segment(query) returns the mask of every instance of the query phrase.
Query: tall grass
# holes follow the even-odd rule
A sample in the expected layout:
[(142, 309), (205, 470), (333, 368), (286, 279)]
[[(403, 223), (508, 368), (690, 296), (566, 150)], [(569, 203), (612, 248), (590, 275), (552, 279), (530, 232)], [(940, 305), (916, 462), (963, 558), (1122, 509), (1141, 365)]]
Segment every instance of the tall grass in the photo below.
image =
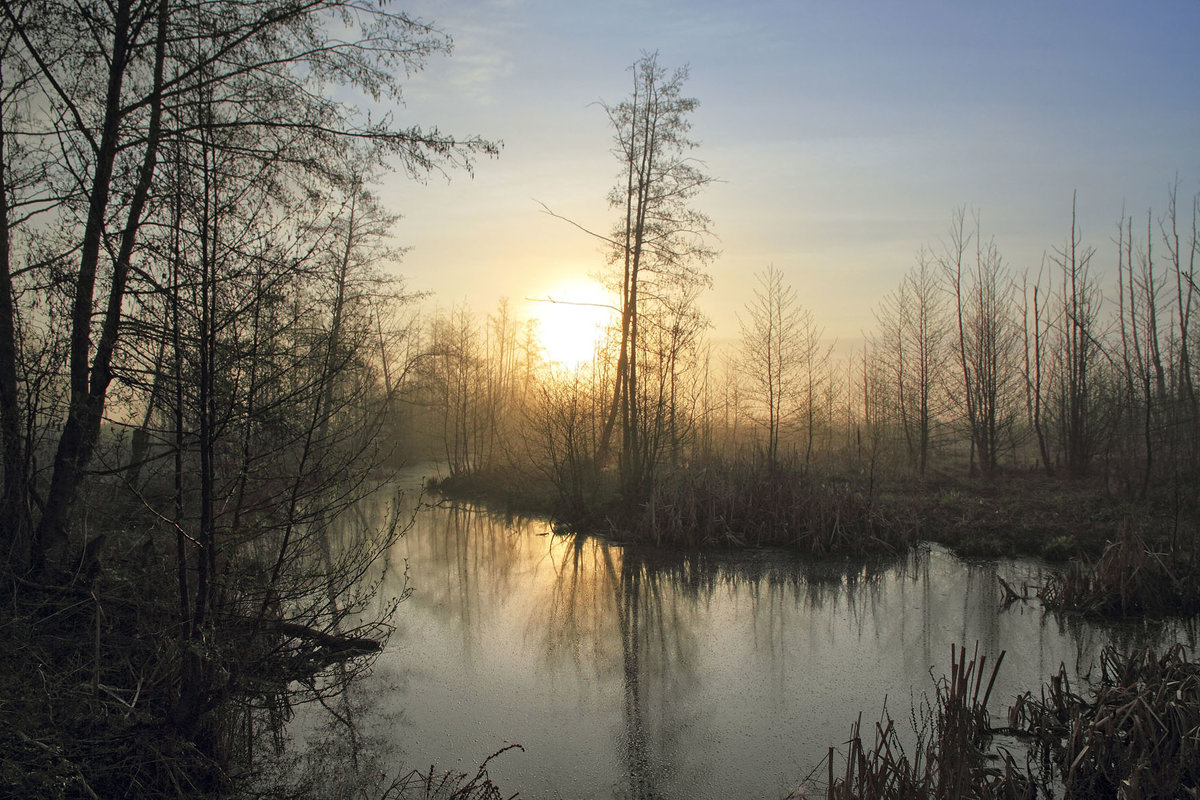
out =
[(1066, 798), (1167, 798), (1200, 796), (1200, 663), (1189, 659), (1182, 645), (1177, 644), (1158, 655), (1148, 647), (1123, 656), (1110, 646), (1101, 653), (1101, 680), (1083, 696), (1075, 692), (1064, 667), (1041, 691), (1037, 699), (1030, 692), (1019, 697), (1010, 712), (1011, 723), (1033, 734), (1035, 752), (1055, 767)]
[(1186, 615), (1200, 611), (1200, 571), (1192, 558), (1183, 556), (1179, 551), (1157, 552), (1126, 522), (1121, 528), (1117, 539), (1109, 544), (1095, 561), (1083, 559), (1070, 562), (1063, 572), (1050, 578), (1039, 593), (1044, 604), (1049, 608), (1105, 617)]
[(873, 743), (865, 744), (861, 730), (861, 717), (854, 723), (840, 769), (838, 752), (831, 747), (825, 763), (827, 771), (826, 800), (920, 800), (962, 798), (1035, 798), (1036, 784), (1008, 753), (990, 754), (991, 730), (987, 704), (1004, 655), (1003, 651), (987, 673), (986, 656), (979, 656), (978, 644), (969, 660), (964, 649), (951, 648), (951, 674), (941, 677), (936, 686), (934, 703), (913, 711), (912, 720), (916, 744), (906, 749), (893, 719), (886, 711), (875, 727)]

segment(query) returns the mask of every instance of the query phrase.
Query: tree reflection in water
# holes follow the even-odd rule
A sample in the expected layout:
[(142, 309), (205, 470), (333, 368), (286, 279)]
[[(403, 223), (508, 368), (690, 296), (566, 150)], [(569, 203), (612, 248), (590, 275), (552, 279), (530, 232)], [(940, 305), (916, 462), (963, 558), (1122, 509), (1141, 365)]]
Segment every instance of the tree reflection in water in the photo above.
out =
[(506, 754), (490, 766), (502, 789), (528, 797), (782, 797), (833, 747), (844, 741), (856, 714), (877, 715), (886, 700), (902, 715), (913, 697), (931, 689), (930, 667), (947, 661), (950, 643), (977, 641), (991, 659), (1001, 648), (1009, 652), (993, 695), (999, 713), (1017, 692), (1036, 685), (1064, 662), (1085, 672), (1101, 646), (1118, 635), (1111, 630), (1065, 623), (1030, 604), (1003, 605), (997, 575), (1016, 585), (1041, 581), (1037, 564), (1013, 562), (964, 563), (934, 548), (890, 560), (805, 562), (778, 552), (678, 555), (626, 548), (597, 539), (552, 536), (546, 523), (492, 515), (466, 505), (425, 509), (393, 553), (384, 596), (407, 562), (415, 594), (398, 613), (399, 633), (376, 667), (374, 700), (380, 714), (404, 715), (392, 733), (412, 763), (475, 764), (507, 742), (520, 742), (527, 752)]

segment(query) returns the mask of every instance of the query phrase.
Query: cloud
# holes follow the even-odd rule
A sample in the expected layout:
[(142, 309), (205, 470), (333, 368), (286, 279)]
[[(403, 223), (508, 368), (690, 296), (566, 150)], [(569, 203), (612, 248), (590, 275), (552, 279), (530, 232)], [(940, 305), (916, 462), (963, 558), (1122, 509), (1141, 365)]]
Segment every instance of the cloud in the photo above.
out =
[(457, 102), (488, 105), (498, 102), (498, 86), (515, 72), (514, 56), (522, 28), (521, 13), (524, 0), (477, 0), (473, 2), (443, 2), (428, 1), (409, 4), (410, 13), (434, 25), (451, 36), (453, 43), (452, 58), (436, 66), (435, 74), (413, 82), (408, 91), (410, 98), (425, 100), (436, 98), (444, 101), (450, 93)]

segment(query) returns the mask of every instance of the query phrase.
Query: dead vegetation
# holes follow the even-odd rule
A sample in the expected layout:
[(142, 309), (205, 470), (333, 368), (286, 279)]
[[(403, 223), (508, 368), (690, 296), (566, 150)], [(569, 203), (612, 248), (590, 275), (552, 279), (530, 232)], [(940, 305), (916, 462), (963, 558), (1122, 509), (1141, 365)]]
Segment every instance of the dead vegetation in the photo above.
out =
[[(937, 681), (934, 701), (914, 708), (912, 715), (913, 744), (905, 745), (905, 737), (886, 709), (875, 727), (873, 741), (863, 740), (860, 715), (852, 727), (844, 755), (831, 746), (827, 760), (804, 782), (806, 788), (824, 768), (826, 800), (972, 798), (1171, 798), (1200, 796), (1200, 662), (1191, 659), (1182, 645), (1177, 644), (1160, 653), (1146, 647), (1124, 655), (1111, 645), (1101, 652), (1099, 681), (1084, 688), (1074, 687), (1065, 666), (1040, 690), (1019, 695), (1008, 712), (1008, 727), (993, 727), (987, 707), (1003, 653), (987, 673), (985, 657), (952, 648), (950, 674)], [(1020, 756), (995, 742), (999, 733), (1011, 737)], [(810, 797), (802, 787), (791, 798)]]
[(1097, 559), (1078, 558), (1068, 563), (1061, 573), (1052, 575), (1038, 595), (1048, 608), (1074, 612), (1096, 617), (1120, 617), (1139, 616), (1160, 617), (1192, 614), (1200, 609), (1200, 573), (1193, 557), (1177, 549), (1156, 550), (1129, 525), (1124, 524), (1116, 540), (1108, 544)]
[[(826, 800), (928, 800), (932, 798), (1035, 798), (1035, 785), (1027, 773), (1008, 752), (990, 752), (992, 733), (987, 705), (1004, 655), (1003, 651), (987, 672), (987, 656), (979, 656), (978, 645), (969, 659), (965, 651), (952, 648), (950, 674), (937, 681), (934, 701), (912, 709), (912, 725), (915, 742), (906, 748), (896, 722), (886, 710), (875, 726), (873, 742), (865, 743), (861, 730), (861, 717), (854, 723), (844, 757), (831, 747), (824, 766), (827, 771)], [(791, 797), (807, 797), (801, 791)]]
[(1033, 753), (1052, 768), (1066, 798), (1157, 798), (1196, 797), (1200, 791), (1200, 663), (1191, 659), (1179, 643), (1159, 654), (1147, 647), (1125, 655), (1110, 647), (1101, 654), (1099, 683), (1085, 689), (1073, 688), (1065, 667), (1035, 696), (1030, 692), (1019, 697), (1009, 714), (1013, 725), (1031, 735)]

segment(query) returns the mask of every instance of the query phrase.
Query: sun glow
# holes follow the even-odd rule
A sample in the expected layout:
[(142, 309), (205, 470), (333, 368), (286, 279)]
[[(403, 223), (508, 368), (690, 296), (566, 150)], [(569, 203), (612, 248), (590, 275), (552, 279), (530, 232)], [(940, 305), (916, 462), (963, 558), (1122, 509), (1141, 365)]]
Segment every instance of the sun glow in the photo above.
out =
[(530, 302), (529, 315), (537, 321), (538, 334), (545, 358), (549, 361), (570, 368), (575, 368), (584, 363), (590, 362), (607, 326), (616, 315), (613, 297), (596, 282), (574, 282), (561, 285)]

